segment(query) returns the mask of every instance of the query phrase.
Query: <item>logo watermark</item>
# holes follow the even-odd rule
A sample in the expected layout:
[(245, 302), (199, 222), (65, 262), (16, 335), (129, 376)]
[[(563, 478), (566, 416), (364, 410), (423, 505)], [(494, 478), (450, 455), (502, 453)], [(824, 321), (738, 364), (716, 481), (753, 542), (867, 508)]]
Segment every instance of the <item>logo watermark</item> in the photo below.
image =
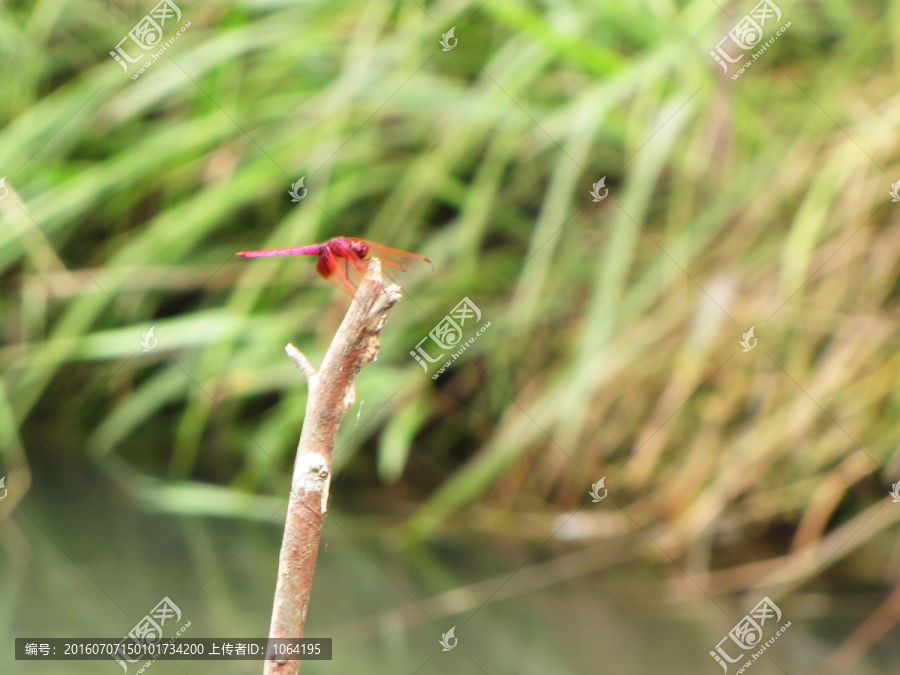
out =
[(7, 496), (8, 490), (5, 486), (6, 475), (0, 479), (0, 501), (4, 500)]
[[(716, 646), (716, 651), (708, 652), (722, 667), (724, 672), (728, 673), (728, 663), (734, 664), (738, 662), (744, 657), (744, 653), (732, 658), (721, 644), (730, 638), (741, 650), (748, 650), (759, 646), (762, 641), (765, 623), (769, 621), (769, 628), (781, 621), (782, 613), (780, 609), (770, 598), (766, 597), (742, 618)], [(791, 624), (789, 620), (775, 632), (773, 637), (763, 643), (761, 648), (751, 655), (751, 659), (743, 663), (736, 673), (744, 673)]]
[(154, 336), (155, 324), (147, 332), (143, 334), (140, 344), (143, 348), (142, 352), (148, 352), (157, 346), (157, 340)]
[(601, 180), (593, 184), (590, 193), (592, 196), (594, 202), (599, 202), (606, 198), (608, 194), (608, 189), (604, 189), (604, 191), (602, 195), (599, 194), (599, 188), (606, 188), (605, 184), (606, 176), (604, 176)]
[[(892, 503), (900, 503), (900, 481), (892, 485), (892, 490), (888, 493), (892, 498)], [(2, 481), (0, 481), (0, 487), (2, 487)]]
[[(592, 484), (592, 488), (589, 492), (589, 494), (592, 498), (592, 502), (596, 503), (600, 502), (606, 498), (608, 491), (605, 487), (605, 475), (596, 483)], [(599, 494), (599, 490), (603, 487), (603, 492), (602, 496)]]
[(452, 50), (458, 44), (458, 39), (454, 36), (455, 26), (446, 33), (442, 34), (442, 38), (439, 42), (443, 47), (442, 51), (446, 52)]
[(754, 336), (755, 324), (750, 330), (742, 334), (742, 340), (740, 343), (744, 349), (741, 351), (747, 352), (753, 349), (757, 345), (758, 341)]
[[(409, 351), (410, 355), (421, 365), (427, 375), (428, 369), (428, 363), (437, 363), (445, 357), (447, 351), (461, 344), (463, 333), (463, 328), (467, 321), (476, 324), (481, 321), (481, 311), (475, 303), (466, 297), (455, 306), (416, 346), (415, 351)], [(431, 378), (435, 380), (470, 346), (482, 335), (485, 330), (492, 325), (489, 321), (478, 329), (476, 333), (458, 348)], [(422, 345), (429, 339), (443, 352), (436, 357), (432, 357)]]
[[(291, 202), (298, 202), (303, 199), (304, 199), (307, 194), (307, 190), (304, 186), (305, 174), (299, 181), (293, 183), (291, 189), (288, 194), (292, 197)], [(302, 188), (302, 194), (298, 194), (298, 188)]]
[[(181, 621), (182, 613), (179, 607), (166, 596), (146, 615), (133, 628), (117, 645), (116, 656), (115, 660), (122, 666), (124, 672), (128, 673), (128, 663), (133, 664), (142, 660), (142, 656), (131, 658), (135, 653), (140, 654), (140, 650), (129, 650), (128, 640), (150, 642), (162, 640), (163, 636), (163, 628), (168, 620), (173, 624)], [(137, 671), (138, 674), (145, 672), (157, 659), (147, 660)], [(186, 629), (190, 627), (192, 622), (188, 621), (179, 628), (174, 637), (180, 637)]]
[[(759, 44), (763, 36), (763, 27), (767, 22), (776, 23), (780, 21), (782, 16), (780, 8), (771, 0), (762, 0), (750, 12), (742, 18), (716, 46), (715, 50), (708, 52), (719, 64), (727, 75), (730, 64), (738, 63), (745, 58), (745, 52)], [(791, 25), (790, 20), (780, 28), (775, 35), (771, 38), (733, 75), (731, 79), (736, 79), (756, 61), (769, 46)], [(730, 39), (732, 46), (728, 49), (722, 44)], [(728, 50), (738, 53), (733, 56)]]
[[(163, 28), (167, 21), (174, 23), (181, 20), (182, 13), (179, 7), (171, 0), (162, 0), (143, 18), (136, 25), (116, 46), (115, 51), (108, 52), (123, 68), (124, 73), (129, 71), (127, 63), (136, 63), (142, 60), (145, 52), (160, 45), (163, 35)], [(160, 49), (151, 56), (131, 78), (136, 79), (157, 60), (168, 47), (192, 24), (189, 20), (179, 29), (175, 35), (162, 45)], [(128, 45), (131, 50), (138, 49), (138, 55), (134, 57), (122, 46), (130, 38)]]
[(446, 633), (442, 634), (442, 638), (439, 642), (443, 647), (442, 651), (446, 652), (451, 650), (457, 646), (458, 640), (455, 636), (455, 625)]
[(898, 194), (898, 188), (900, 188), (900, 181), (896, 181), (891, 187), (889, 194), (892, 198), (891, 202), (900, 202), (900, 194)]

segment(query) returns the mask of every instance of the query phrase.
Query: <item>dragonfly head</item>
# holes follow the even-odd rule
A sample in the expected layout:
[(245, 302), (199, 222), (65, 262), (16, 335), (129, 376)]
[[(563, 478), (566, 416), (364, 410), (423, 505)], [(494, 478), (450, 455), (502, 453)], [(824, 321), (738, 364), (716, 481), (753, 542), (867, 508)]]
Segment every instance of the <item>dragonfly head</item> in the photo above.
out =
[(369, 246), (362, 242), (357, 241), (351, 244), (351, 249), (360, 259), (364, 259), (367, 255), (369, 250)]

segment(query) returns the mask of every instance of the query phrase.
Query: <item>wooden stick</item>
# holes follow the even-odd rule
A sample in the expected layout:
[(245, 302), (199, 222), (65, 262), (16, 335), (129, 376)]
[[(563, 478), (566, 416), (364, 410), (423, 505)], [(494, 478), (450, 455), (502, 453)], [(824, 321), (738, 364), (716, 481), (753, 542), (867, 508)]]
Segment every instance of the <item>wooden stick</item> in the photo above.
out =
[[(340, 422), (355, 401), (355, 379), (361, 369), (375, 358), (379, 348), (381, 331), (393, 306), (402, 296), (400, 287), (395, 285), (385, 288), (382, 281), (380, 261), (374, 259), (317, 373), (304, 355), (290, 343), (286, 348), (287, 354), (306, 377), (310, 389), (304, 422), (296, 457), (279, 564), (269, 638), (302, 638), (303, 634), (322, 525), (326, 511), (331, 479), (331, 457)], [(264, 675), (295, 675), (299, 670), (300, 661), (273, 658), (265, 660)]]

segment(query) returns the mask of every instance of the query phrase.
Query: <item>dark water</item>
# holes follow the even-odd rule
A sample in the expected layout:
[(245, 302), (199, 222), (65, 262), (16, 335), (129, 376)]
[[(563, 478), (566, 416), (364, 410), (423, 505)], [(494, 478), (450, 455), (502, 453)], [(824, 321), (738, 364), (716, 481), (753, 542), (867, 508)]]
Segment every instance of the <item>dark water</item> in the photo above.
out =
[[(434, 543), (411, 550), (395, 545), (384, 519), (351, 515), (333, 506), (325, 528), (308, 619), (307, 637), (332, 637), (334, 660), (303, 663), (302, 673), (385, 673), (562, 674), (723, 673), (708, 653), (743, 614), (730, 599), (677, 600), (657, 565), (629, 563), (607, 566), (614, 541), (563, 550), (556, 544), (513, 543), (480, 537)], [(37, 477), (27, 496), (0, 525), (0, 672), (44, 675), (124, 673), (117, 663), (98, 661), (46, 661), (38, 664), (12, 661), (13, 637), (122, 637), (165, 596), (182, 611), (183, 637), (264, 637), (268, 627), (284, 510), (274, 501), (273, 517), (242, 520), (166, 514), (139, 509), (132, 498), (104, 477), (71, 467), (58, 467), (54, 474)], [(790, 627), (748, 673), (813, 673), (886, 595), (880, 591), (836, 597), (812, 592), (778, 601)], [(261, 661), (158, 661), (143, 672), (154, 674), (262, 673)], [(900, 673), (899, 634), (895, 627), (853, 673)], [(438, 640), (455, 626), (455, 648), (443, 652)], [(128, 674), (137, 673), (142, 662), (129, 667)]]

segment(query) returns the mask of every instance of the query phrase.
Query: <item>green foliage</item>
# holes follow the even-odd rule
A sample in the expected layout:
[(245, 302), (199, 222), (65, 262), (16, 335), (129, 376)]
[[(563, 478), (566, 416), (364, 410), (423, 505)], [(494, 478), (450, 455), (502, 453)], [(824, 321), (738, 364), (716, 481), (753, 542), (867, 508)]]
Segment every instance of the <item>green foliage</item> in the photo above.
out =
[[(369, 3), (210, 3), (183, 8), (191, 27), (135, 81), (106, 54), (138, 20), (117, 10), (88, 24), (73, 3), (47, 2), (32, 18), (13, 11), (0, 17), (0, 51), (15, 58), (0, 86), (0, 166), (13, 193), (0, 204), (3, 332), (0, 431), (5, 466), (19, 465), (34, 442), (105, 465), (113, 456), (172, 485), (134, 487), (150, 503), (175, 493), (191, 514), (206, 500), (182, 482), (189, 479), (262, 495), (284, 489), (302, 421), (306, 385), (281, 350), (290, 340), (316, 361), (324, 352), (349, 300), (319, 280), (309, 259), (235, 260), (235, 250), (311, 243), (344, 233), (419, 252), (434, 260), (434, 275), (410, 285), (387, 326), (379, 360), (360, 375), (357, 398), (365, 407), (348, 415), (334, 459), (345, 470), (362, 451), (378, 451), (370, 480), (416, 482), (435, 487), (408, 527), (419, 538), (473, 502), (514, 507), (540, 500), (573, 510), (601, 475), (634, 515), (630, 528), (664, 522), (672, 552), (703, 543), (726, 529), (803, 522), (805, 543), (819, 539), (841, 503), (867, 509), (899, 475), (896, 312), (900, 245), (888, 196), (900, 111), (895, 101), (892, 27), (831, 1), (809, 8), (781, 3), (791, 27), (738, 81), (723, 77), (708, 52), (733, 25), (714, 3), (531, 3), (491, 0), (486, 3)], [(433, 381), (407, 353), (466, 295), (493, 325), (440, 379)], [(309, 197), (293, 205), (286, 190), (304, 175)], [(744, 354), (737, 341), (754, 324), (760, 348)], [(605, 175), (610, 198), (594, 204), (588, 190)], [(458, 47), (443, 53), (437, 40), (455, 24)], [(144, 353), (138, 342), (152, 325), (159, 345)], [(222, 495), (214, 500), (231, 516), (242, 502)]]

